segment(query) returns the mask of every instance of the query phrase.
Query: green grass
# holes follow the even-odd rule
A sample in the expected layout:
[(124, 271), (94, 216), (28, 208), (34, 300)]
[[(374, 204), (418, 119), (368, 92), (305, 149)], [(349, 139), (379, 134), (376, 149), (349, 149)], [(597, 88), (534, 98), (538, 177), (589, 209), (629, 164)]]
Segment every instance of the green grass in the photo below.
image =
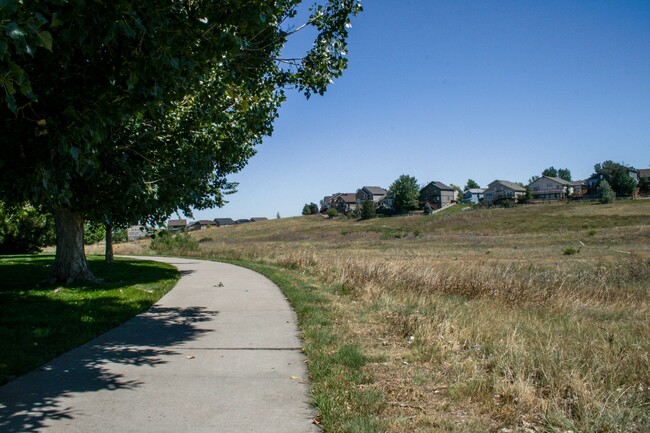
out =
[(247, 261), (236, 261), (228, 260), (228, 262), (249, 268), (266, 276), (280, 287), (291, 303), (297, 315), (304, 342), (304, 349), (308, 362), (308, 368), (312, 385), (312, 393), (313, 403), (319, 413), (319, 419), (325, 431), (329, 433), (345, 432), (368, 433), (379, 433), (385, 430), (378, 416), (385, 403), (383, 395), (375, 389), (362, 387), (369, 380), (362, 369), (368, 360), (356, 342), (348, 339), (338, 330), (336, 309), (330, 302), (341, 288), (336, 286), (316, 284), (296, 274), (289, 269)]
[(0, 385), (37, 367), (63, 353), (72, 349), (111, 329), (148, 308), (174, 286), (179, 276), (177, 269), (165, 264), (136, 260), (118, 259), (111, 265), (106, 264), (101, 257), (88, 257), (91, 272), (103, 282), (80, 284), (64, 287), (46, 282), (54, 258), (50, 255), (20, 255), (16, 256), (0, 256), (0, 336)]

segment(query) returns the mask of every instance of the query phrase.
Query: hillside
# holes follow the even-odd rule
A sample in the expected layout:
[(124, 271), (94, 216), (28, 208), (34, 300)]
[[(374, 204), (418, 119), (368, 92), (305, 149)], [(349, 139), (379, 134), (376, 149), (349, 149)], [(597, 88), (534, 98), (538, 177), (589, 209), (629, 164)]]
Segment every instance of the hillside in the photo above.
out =
[[(610, 204), (561, 204), (518, 208), (465, 210), (460, 204), (433, 216), (416, 216), (362, 221), (325, 219), (319, 216), (282, 219), (190, 233), (195, 247), (181, 251), (186, 255), (234, 261), (268, 274), (287, 293), (300, 318), (309, 363), (315, 402), (327, 432), (428, 432), (432, 431), (601, 432), (648, 431), (650, 395), (650, 199)], [(121, 245), (120, 249), (147, 252), (147, 242), (137, 245)]]

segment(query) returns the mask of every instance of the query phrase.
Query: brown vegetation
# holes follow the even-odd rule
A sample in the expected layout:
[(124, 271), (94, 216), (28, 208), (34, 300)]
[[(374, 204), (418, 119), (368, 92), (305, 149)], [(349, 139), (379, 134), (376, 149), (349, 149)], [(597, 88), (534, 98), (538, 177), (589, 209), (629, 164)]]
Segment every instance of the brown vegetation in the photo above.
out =
[(503, 427), (515, 431), (571, 431), (590, 432), (643, 431), (650, 423), (650, 303), (650, 200), (604, 205), (562, 205), (459, 211), (460, 205), (446, 214), (365, 221), (331, 220), (315, 217), (271, 221), (192, 234), (205, 240), (196, 254), (206, 257), (255, 261), (281, 266), (330, 289), (341, 339), (357, 344), (372, 361), (364, 367), (372, 382), (358, 386), (379, 389), (385, 402), (379, 414), (387, 431), (495, 431)]

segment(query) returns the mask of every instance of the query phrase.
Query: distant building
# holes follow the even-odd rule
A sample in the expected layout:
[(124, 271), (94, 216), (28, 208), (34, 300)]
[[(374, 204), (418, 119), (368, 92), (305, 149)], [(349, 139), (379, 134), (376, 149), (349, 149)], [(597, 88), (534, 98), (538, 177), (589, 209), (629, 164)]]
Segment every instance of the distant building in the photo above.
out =
[(485, 189), (481, 188), (472, 188), (465, 191), (463, 195), (463, 201), (467, 203), (477, 204), (483, 201)]
[(235, 225), (235, 221), (230, 218), (216, 218), (212, 221), (214, 221), (217, 227)]
[(438, 181), (432, 181), (419, 191), (419, 200), (422, 206), (428, 203), (433, 209), (438, 209), (450, 205), (455, 199), (455, 189)]
[(496, 204), (504, 200), (516, 200), (526, 195), (526, 188), (522, 186), (506, 180), (496, 180), (490, 183), (484, 193), (484, 203), (489, 204)]
[(365, 186), (356, 191), (356, 203), (357, 207), (361, 207), (365, 201), (371, 201), (376, 209), (380, 202), (387, 194), (387, 190), (381, 187), (375, 186)]
[(192, 223), (188, 226), (188, 231), (194, 231), (207, 229), (211, 227), (215, 227), (217, 226), (214, 220), (200, 220)]
[(186, 231), (187, 229), (187, 221), (183, 219), (179, 219), (181, 220), (169, 220), (167, 224), (167, 228), (173, 233), (177, 233)]
[(127, 228), (127, 241), (132, 241), (136, 240), (141, 239), (147, 236), (147, 231), (145, 227), (143, 226), (138, 225), (134, 225)]
[(250, 219), (250, 222), (257, 222), (266, 221), (269, 219), (265, 217), (254, 217)]

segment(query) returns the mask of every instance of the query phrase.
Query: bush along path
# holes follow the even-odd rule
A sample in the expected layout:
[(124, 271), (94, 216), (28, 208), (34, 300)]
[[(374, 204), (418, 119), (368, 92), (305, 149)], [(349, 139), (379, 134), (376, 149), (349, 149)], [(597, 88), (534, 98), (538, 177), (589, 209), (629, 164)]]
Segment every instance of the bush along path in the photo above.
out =
[(198, 260), (155, 257), (147, 258), (176, 265), (182, 275), (178, 285), (150, 309), (117, 328), (0, 388), (0, 429), (4, 432), (38, 431), (59, 432), (111, 431), (132, 432), (251, 432), (306, 433), (320, 431), (313, 423), (315, 415), (310, 407), (306, 371), (295, 316), (281, 292), (270, 280), (250, 270), (227, 264)]

